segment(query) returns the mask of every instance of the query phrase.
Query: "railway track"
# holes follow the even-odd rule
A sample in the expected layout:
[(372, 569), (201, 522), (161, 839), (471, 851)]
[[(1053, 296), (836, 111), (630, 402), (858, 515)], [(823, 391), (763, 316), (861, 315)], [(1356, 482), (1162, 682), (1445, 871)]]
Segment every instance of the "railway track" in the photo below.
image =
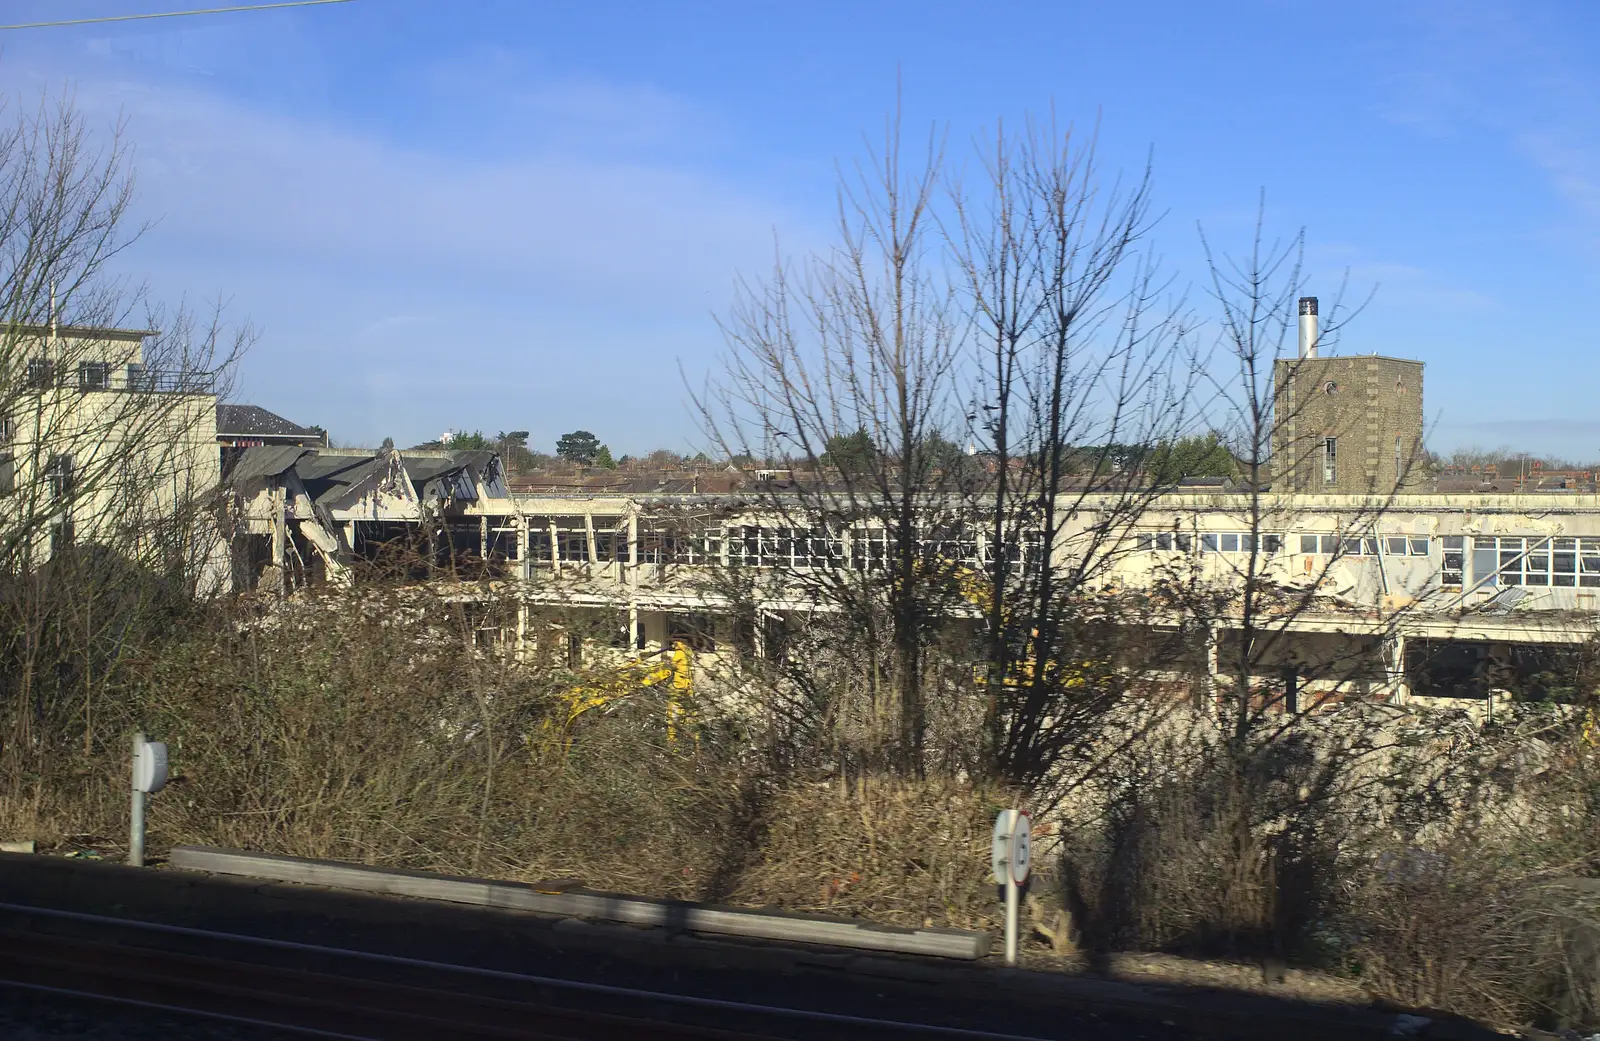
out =
[(383, 1041), (528, 1038), (555, 1041), (630, 1039), (754, 1041), (821, 1038), (945, 1038), (954, 1041), (1039, 1041), (1020, 1036), (643, 990), (75, 912), (0, 903), (0, 985), (201, 1016), (312, 1036)]

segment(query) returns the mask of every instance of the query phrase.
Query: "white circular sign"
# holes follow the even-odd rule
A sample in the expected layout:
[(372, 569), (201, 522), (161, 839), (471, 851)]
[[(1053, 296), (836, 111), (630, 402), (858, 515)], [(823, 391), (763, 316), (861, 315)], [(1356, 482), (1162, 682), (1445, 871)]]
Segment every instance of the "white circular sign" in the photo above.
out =
[(1011, 832), (1009, 856), (1009, 868), (1012, 881), (1020, 885), (1028, 878), (1031, 854), (1031, 820), (1027, 812), (1018, 812)]
[(991, 855), (991, 863), (993, 878), (996, 883), (1003, 884), (1007, 881), (1007, 862), (1010, 855), (1011, 838), (1017, 811), (1008, 809), (1000, 811), (997, 816), (994, 828)]

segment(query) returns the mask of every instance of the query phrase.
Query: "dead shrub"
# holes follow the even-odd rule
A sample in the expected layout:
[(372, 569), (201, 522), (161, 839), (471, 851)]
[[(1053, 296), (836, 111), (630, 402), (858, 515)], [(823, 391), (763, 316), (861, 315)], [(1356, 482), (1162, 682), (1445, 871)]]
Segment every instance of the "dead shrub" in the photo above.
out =
[(1458, 803), (1447, 828), (1426, 829), (1365, 850), (1365, 861), (1346, 874), (1347, 893), (1338, 927), (1350, 937), (1352, 967), (1371, 991), (1400, 1002), (1449, 1010), (1509, 1029), (1537, 1026), (1549, 1029), (1600, 1027), (1600, 848), (1595, 847), (1596, 753), (1578, 734), (1544, 734), (1545, 755), (1528, 756), (1529, 741), (1517, 734), (1499, 735), (1505, 746), (1477, 803)]
[(909, 926), (933, 924), (967, 928), (992, 928), (995, 924), (995, 888), (989, 874), (989, 850), (995, 811), (1012, 803), (1006, 793), (950, 779), (908, 780), (866, 775), (848, 786), (832, 781), (793, 784), (775, 793), (768, 804), (762, 840), (733, 893), (742, 902), (775, 905), (795, 910), (870, 917), (878, 921)]

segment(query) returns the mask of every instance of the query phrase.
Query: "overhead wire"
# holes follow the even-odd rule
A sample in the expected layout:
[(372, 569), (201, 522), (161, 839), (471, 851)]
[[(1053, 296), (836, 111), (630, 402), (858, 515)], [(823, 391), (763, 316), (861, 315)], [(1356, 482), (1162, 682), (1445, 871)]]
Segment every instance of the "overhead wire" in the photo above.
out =
[(76, 19), (0, 25), (0, 31), (95, 24), (163, 18), (218, 14), (320, 5), (351, 2), (351, 0), (279, 0), (279, 2), (210, 8), (122, 15), (99, 16)]

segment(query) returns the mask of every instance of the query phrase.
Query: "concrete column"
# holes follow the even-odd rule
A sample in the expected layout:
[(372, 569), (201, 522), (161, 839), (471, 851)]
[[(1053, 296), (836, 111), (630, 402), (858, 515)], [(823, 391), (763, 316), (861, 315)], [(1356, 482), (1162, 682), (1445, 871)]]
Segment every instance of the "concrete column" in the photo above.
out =
[(1384, 661), (1386, 677), (1386, 699), (1395, 704), (1404, 704), (1408, 702), (1410, 693), (1404, 666), (1407, 643), (1405, 634), (1397, 633), (1385, 639), (1382, 652)]
[(530, 541), (530, 525), (526, 516), (519, 514), (516, 523), (517, 529), (519, 574), (522, 580), (526, 582), (531, 578)]
[(637, 588), (638, 583), (639, 526), (638, 515), (635, 511), (630, 513), (627, 520), (628, 557), (627, 566), (627, 583), (630, 588)]
[(1206, 666), (1207, 675), (1206, 684), (1206, 693), (1213, 710), (1220, 691), (1220, 643), (1221, 629), (1215, 625), (1210, 625), (1207, 629), (1205, 644)]
[(594, 565), (598, 563), (598, 556), (595, 535), (595, 530), (592, 513), (585, 512), (584, 519), (589, 564)]
[(273, 514), (272, 519), (272, 556), (273, 564), (281, 569), (286, 566), (286, 489), (281, 484), (274, 487), (271, 494)]
[(487, 561), (489, 554), (489, 522), (487, 514), (480, 516), (480, 560)]
[(557, 527), (553, 515), (548, 524), (550, 540), (550, 552), (552, 568), (555, 573), (559, 574), (561, 569), (560, 550), (557, 532)]
[(629, 591), (628, 610), (628, 637), (630, 653), (636, 652), (639, 644), (639, 613), (636, 596), (636, 592), (639, 582), (639, 520), (637, 507), (633, 506), (627, 517), (627, 534), (628, 544), (626, 585)]

